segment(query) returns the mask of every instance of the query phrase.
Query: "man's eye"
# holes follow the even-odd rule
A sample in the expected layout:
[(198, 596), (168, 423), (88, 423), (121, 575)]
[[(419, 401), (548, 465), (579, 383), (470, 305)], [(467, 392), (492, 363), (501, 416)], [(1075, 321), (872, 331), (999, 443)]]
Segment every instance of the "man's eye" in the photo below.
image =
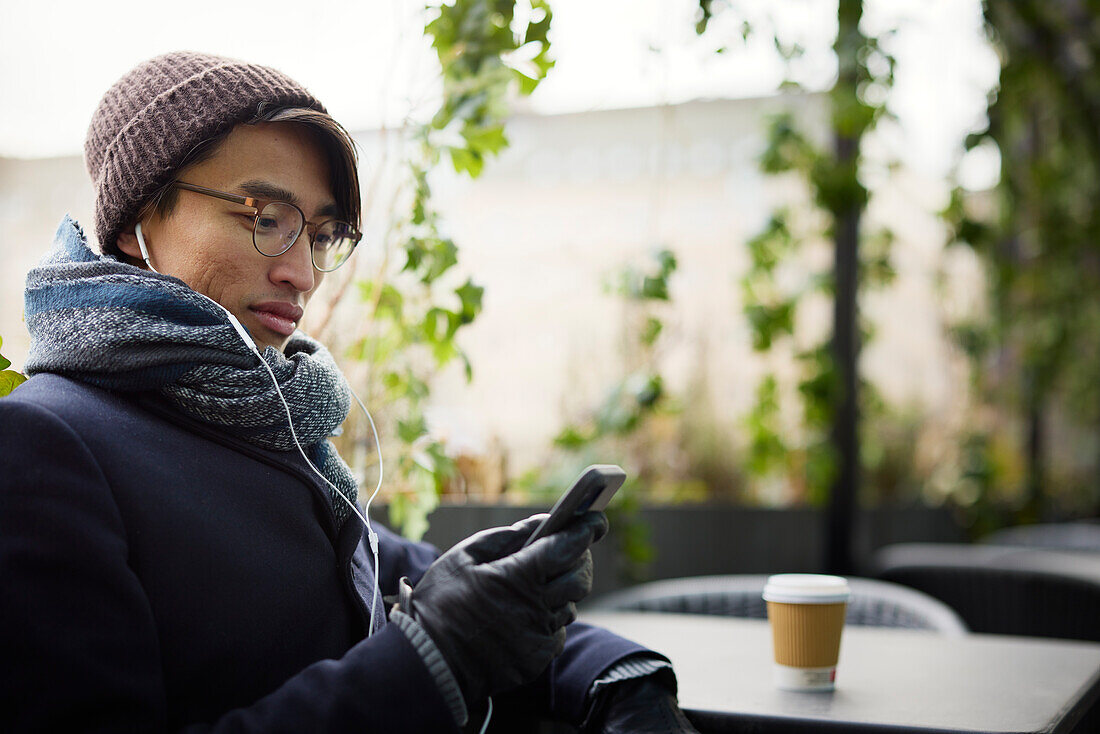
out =
[(276, 231), (278, 228), (278, 222), (277, 218), (270, 216), (262, 216), (262, 215), (256, 218), (256, 229), (264, 231)]

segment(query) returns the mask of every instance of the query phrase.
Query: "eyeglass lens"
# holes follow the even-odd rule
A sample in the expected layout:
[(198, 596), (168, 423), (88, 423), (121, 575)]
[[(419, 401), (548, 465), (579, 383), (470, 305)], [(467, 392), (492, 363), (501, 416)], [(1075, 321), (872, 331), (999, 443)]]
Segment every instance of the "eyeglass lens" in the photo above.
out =
[[(257, 217), (254, 230), (255, 247), (265, 256), (278, 256), (287, 251), (297, 239), (304, 224), (300, 211), (292, 205), (282, 202), (273, 202), (266, 205)], [(314, 267), (322, 271), (331, 271), (338, 267), (348, 258), (355, 246), (354, 227), (340, 220), (328, 220), (318, 227), (312, 239), (312, 255)]]

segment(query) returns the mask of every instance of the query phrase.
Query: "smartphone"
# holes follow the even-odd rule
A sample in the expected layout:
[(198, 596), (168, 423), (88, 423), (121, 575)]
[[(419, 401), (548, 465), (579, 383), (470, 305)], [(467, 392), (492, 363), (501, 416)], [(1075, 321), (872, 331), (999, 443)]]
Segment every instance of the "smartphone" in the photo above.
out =
[(593, 465), (586, 468), (569, 489), (563, 494), (550, 511), (550, 515), (536, 528), (523, 547), (527, 546), (540, 538), (554, 533), (564, 528), (572, 519), (589, 511), (601, 511), (606, 508), (611, 498), (625, 481), (626, 475), (623, 469), (616, 465)]

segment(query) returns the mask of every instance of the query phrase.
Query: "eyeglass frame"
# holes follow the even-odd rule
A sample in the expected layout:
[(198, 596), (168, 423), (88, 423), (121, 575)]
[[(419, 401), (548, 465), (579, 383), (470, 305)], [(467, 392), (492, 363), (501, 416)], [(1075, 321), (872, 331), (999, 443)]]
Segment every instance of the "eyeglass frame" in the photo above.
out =
[[(252, 232), (253, 245), (257, 252), (266, 257), (279, 257), (291, 249), (304, 230), (309, 236), (311, 263), (318, 272), (333, 272), (349, 260), (363, 235), (359, 230), (346, 221), (336, 218), (326, 219), (319, 223), (314, 223), (307, 219), (301, 208), (290, 202), (277, 199), (263, 199), (225, 192), (177, 180), (172, 182), (173, 187), (224, 200), (254, 209)], [(261, 250), (256, 242), (256, 229), (259, 217), (266, 206), (273, 203), (285, 204), (292, 207), (299, 212), (302, 223), (301, 228), (295, 237), (285, 249), (275, 255), (269, 255)], [(353, 245), (346, 258), (333, 268), (326, 270), (318, 267), (314, 257), (314, 239), (318, 230), (330, 221), (337, 221), (349, 226), (353, 235)]]

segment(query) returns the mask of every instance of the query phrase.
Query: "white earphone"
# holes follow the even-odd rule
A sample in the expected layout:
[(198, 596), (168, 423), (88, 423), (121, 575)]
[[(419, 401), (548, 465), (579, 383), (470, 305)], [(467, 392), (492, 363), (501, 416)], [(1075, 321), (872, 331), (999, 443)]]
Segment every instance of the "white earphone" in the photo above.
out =
[[(367, 418), (371, 427), (378, 453), (379, 469), (378, 482), (361, 511), (355, 503), (318, 470), (306, 455), (296, 435), (291, 412), (272, 369), (262, 356), (248, 331), (230, 311), (221, 304), (205, 295), (200, 294), (224, 312), (236, 332), (248, 348), (267, 370), (286, 413), (291, 436), (302, 457), (315, 474), (341, 498), (364, 524), (374, 560), (374, 584), (367, 636), (373, 635), (377, 602), (380, 595), (379, 584), (379, 539), (371, 524), (369, 517), (370, 505), (380, 489), (383, 478), (382, 456), (378, 435), (373, 418), (356, 393), (348, 386), (352, 396)], [(140, 222), (135, 225), (135, 233), (144, 262), (152, 272), (160, 274), (152, 265)]]

